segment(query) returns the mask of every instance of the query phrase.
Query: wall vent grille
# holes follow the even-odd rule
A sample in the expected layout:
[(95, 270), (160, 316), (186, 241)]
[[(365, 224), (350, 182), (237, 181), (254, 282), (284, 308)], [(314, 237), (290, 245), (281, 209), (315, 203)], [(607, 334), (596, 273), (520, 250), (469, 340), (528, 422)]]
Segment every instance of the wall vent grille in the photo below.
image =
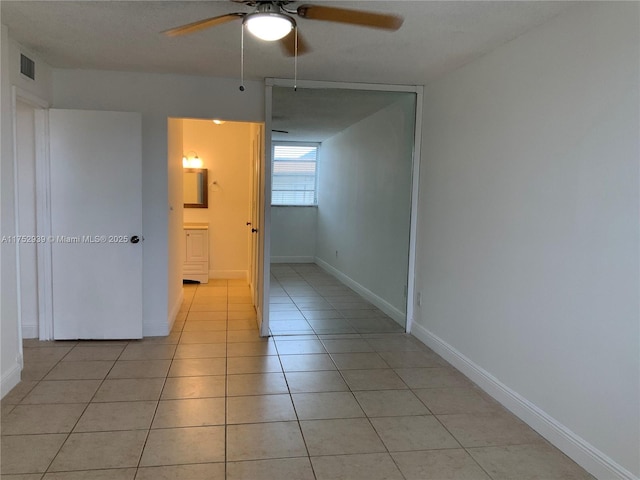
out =
[(21, 53), (20, 60), (20, 72), (24, 75), (35, 81), (35, 63), (33, 60), (22, 54)]

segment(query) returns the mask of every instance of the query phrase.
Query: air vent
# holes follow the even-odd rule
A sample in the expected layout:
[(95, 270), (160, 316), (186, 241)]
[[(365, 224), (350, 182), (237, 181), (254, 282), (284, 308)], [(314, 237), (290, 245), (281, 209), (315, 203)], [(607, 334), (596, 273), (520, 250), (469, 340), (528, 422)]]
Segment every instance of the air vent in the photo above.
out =
[(22, 54), (21, 53), (20, 60), (20, 72), (24, 75), (35, 81), (35, 62), (31, 59)]

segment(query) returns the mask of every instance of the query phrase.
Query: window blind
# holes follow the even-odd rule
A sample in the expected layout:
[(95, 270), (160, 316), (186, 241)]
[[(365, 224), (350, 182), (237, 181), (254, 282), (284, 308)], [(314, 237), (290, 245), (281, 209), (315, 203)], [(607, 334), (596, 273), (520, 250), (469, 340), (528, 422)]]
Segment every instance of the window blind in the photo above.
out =
[(275, 144), (273, 150), (272, 181), (272, 205), (317, 205), (317, 194), (316, 190), (317, 182), (317, 145), (291, 144)]

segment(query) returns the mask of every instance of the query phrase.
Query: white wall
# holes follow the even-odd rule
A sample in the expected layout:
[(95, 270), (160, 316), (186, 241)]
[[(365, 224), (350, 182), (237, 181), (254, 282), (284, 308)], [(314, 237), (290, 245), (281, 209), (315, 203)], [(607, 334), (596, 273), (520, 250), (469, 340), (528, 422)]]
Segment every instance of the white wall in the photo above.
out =
[[(25, 46), (21, 45), (11, 38), (11, 32), (9, 31), (9, 72), (11, 84), (45, 101), (51, 100), (53, 92), (52, 76), (53, 72), (52, 68), (46, 63), (34, 52)], [(23, 54), (35, 61), (35, 81), (29, 78), (20, 73), (20, 55)]]
[(313, 263), (316, 255), (316, 241), (317, 207), (271, 206), (271, 263)]
[(170, 321), (167, 302), (158, 302), (158, 298), (166, 298), (169, 291), (169, 224), (168, 171), (167, 167), (168, 141), (167, 135), (168, 117), (211, 118), (218, 117), (232, 120), (261, 122), (264, 118), (264, 88), (261, 82), (245, 82), (245, 92), (238, 91), (238, 79), (221, 79), (179, 75), (57, 69), (53, 73), (54, 107), (59, 108), (128, 111), (142, 112), (143, 121), (143, 233), (145, 237), (143, 260), (143, 335), (164, 335), (168, 333)]
[(317, 250), (316, 255), (320, 262), (334, 268), (388, 304), (395, 312), (394, 318), (401, 319), (406, 311), (405, 289), (407, 278), (410, 223), (411, 181), (415, 104), (415, 95), (407, 94), (404, 98), (351, 126), (337, 135), (323, 142), (319, 151)]
[(182, 180), (183, 170), (182, 162), (183, 150), (183, 120), (174, 118), (168, 118), (168, 162), (168, 202), (169, 206), (168, 219), (168, 302), (169, 328), (171, 328), (179, 311), (183, 299), (182, 272), (184, 257), (183, 202), (183, 184)]
[(425, 88), (416, 291), (422, 293), (422, 309), (416, 305), (415, 333), (485, 385), (494, 389), (517, 412), (600, 478), (636, 478), (640, 473), (639, 458), (639, 323), (638, 236), (639, 28), (639, 3), (601, 3), (573, 9)]
[(210, 120), (200, 120), (184, 119), (183, 143), (184, 153), (195, 152), (203, 162), (203, 168), (208, 169), (208, 208), (184, 208), (184, 222), (203, 222), (209, 224), (209, 277), (214, 278), (247, 278), (249, 266), (248, 245), (250, 227), (246, 225), (250, 218), (250, 176), (251, 144), (253, 128), (252, 123), (228, 122), (218, 126)]
[[(36, 56), (12, 40), (7, 27), (2, 24), (0, 42), (0, 102), (2, 106), (0, 121), (1, 132), (0, 147), (1, 154), (0, 167), (0, 211), (1, 215), (0, 230), (2, 236), (16, 235), (15, 218), (16, 192), (14, 188), (14, 160), (12, 106), (12, 86), (16, 86), (28, 94), (35, 95), (45, 101), (51, 100), (51, 75), (50, 68)], [(22, 357), (21, 336), (19, 330), (18, 307), (17, 254), (16, 245), (3, 243), (0, 248), (0, 289), (2, 293), (0, 303), (0, 395), (4, 396), (20, 379), (20, 373), (22, 366)], [(19, 57), (21, 50), (36, 61), (36, 81), (29, 79), (19, 73)]]

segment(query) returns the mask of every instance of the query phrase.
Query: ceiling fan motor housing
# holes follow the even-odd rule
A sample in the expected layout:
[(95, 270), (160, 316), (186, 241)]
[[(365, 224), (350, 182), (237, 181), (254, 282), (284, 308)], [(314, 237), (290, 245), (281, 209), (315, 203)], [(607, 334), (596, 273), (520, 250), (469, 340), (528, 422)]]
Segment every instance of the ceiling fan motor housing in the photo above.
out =
[(279, 40), (289, 34), (296, 26), (295, 19), (283, 12), (280, 5), (274, 2), (261, 2), (257, 4), (255, 12), (247, 14), (243, 20), (243, 25), (255, 36), (263, 40), (270, 41)]

